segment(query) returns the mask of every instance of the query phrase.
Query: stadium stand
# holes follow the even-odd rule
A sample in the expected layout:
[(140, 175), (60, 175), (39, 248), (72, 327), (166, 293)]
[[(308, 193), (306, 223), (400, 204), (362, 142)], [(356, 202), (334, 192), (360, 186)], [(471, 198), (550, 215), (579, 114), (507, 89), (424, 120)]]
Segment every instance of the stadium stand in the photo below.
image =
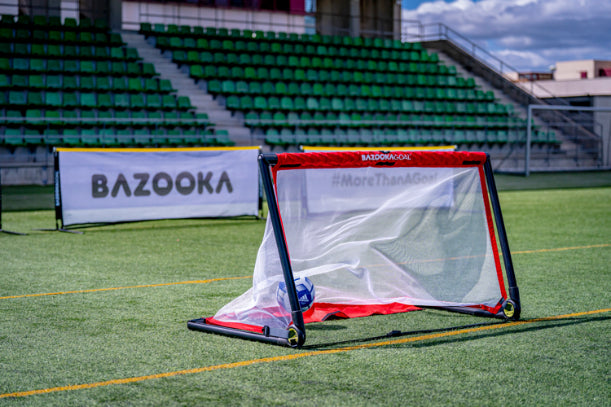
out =
[(126, 47), (120, 34), (111, 32), (105, 22), (66, 18), (63, 23), (58, 17), (1, 15), (0, 24), (0, 118), (1, 145), (10, 146), (31, 146), (46, 145), (91, 146), (231, 145), (227, 134), (215, 134), (206, 113), (196, 113), (188, 97), (176, 95), (171, 82), (158, 76), (153, 65), (142, 61), (137, 49)]
[[(499, 103), (492, 91), (484, 92), (478, 88), (473, 79), (460, 76), (455, 67), (442, 64), (436, 53), (426, 51), (419, 42), (404, 42), (386, 39), (287, 33), (142, 23), (139, 32), (175, 63), (186, 68), (193, 79), (205, 83), (207, 91), (234, 113), (243, 115), (245, 124), (255, 134), (263, 134), (268, 145), (285, 147), (293, 145), (389, 145), (481, 144), (502, 145), (525, 142), (526, 123), (513, 112), (513, 105)], [(554, 134), (535, 131), (535, 142), (556, 143)]]

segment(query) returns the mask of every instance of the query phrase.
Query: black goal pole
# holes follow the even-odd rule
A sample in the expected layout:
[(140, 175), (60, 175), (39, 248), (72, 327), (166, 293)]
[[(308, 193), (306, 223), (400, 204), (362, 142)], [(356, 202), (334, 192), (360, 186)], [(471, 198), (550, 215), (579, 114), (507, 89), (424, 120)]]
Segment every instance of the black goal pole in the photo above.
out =
[(2, 222), (2, 192), (1, 167), (0, 170), (0, 233), (3, 233), (13, 235), (19, 235), (24, 236), (27, 234), (11, 231), (10, 231), (3, 229)]
[(516, 280), (506, 232), (494, 177), (489, 155), (488, 154), (484, 167), (484, 171), (489, 193), (500, 243), (508, 286), (508, 293), (514, 307), (511, 319), (518, 320), (520, 316), (521, 308), (519, 291)]
[(305, 325), (301, 308), (299, 302), (287, 248), (278, 206), (275, 196), (273, 181), (270, 172), (270, 166), (277, 165), (277, 156), (271, 153), (259, 155), (259, 165), (268, 204), (268, 215), (271, 219), (274, 230), (275, 238), (277, 245), (290, 304), (292, 311), (293, 326), (289, 327), (289, 344), (292, 346), (301, 346), (305, 341)]

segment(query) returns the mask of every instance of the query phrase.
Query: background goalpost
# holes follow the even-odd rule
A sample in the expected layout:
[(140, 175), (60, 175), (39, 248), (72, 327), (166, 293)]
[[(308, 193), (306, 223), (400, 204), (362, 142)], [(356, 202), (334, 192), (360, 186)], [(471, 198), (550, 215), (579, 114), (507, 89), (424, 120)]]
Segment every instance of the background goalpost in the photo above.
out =
[[(611, 169), (611, 107), (588, 107), (553, 105), (528, 105), (527, 116), (527, 128), (524, 161), (524, 175), (529, 176), (532, 169), (532, 145), (535, 140), (534, 132), (537, 125), (533, 122), (535, 111), (542, 113), (547, 111), (553, 114), (575, 112), (592, 113), (593, 117), (585, 122), (578, 120), (573, 121), (573, 128), (568, 128), (565, 122), (560, 128), (558, 123), (555, 123), (553, 117), (545, 120), (547, 125), (569, 135), (569, 145), (570, 153), (568, 157), (583, 163), (582, 170)], [(564, 168), (557, 168), (558, 171)]]

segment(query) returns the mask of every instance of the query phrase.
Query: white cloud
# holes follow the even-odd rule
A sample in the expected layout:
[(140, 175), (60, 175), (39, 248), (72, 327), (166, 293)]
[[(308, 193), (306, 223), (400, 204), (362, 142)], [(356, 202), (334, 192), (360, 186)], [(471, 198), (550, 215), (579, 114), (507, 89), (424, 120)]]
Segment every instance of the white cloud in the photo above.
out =
[(494, 54), (500, 59), (506, 61), (513, 60), (513, 64), (517, 64), (521, 66), (536, 66), (548, 68), (549, 67), (544, 65), (549, 61), (542, 55), (538, 53), (529, 51), (517, 51), (509, 49), (504, 49), (506, 50), (496, 51)]
[[(421, 4), (416, 10), (403, 10), (403, 19), (418, 20), (425, 24), (436, 23), (443, 23), (478, 44), (486, 47), (498, 56), (503, 56), (509, 64), (521, 70), (547, 69), (555, 61), (577, 59), (611, 59), (611, 0), (456, 0), (449, 3), (438, 0)], [(539, 59), (532, 56), (539, 55)]]

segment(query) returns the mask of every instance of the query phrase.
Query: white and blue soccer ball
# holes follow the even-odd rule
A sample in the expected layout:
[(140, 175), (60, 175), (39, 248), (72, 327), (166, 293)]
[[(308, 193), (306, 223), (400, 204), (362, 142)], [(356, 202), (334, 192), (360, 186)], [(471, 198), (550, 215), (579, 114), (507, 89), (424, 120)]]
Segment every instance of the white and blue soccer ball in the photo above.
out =
[[(294, 279), (301, 310), (303, 312), (307, 311), (312, 305), (315, 299), (315, 288), (311, 280), (306, 277), (298, 277)], [(278, 303), (281, 307), (290, 312), (291, 310), (290, 302), (285, 282), (281, 281), (278, 286), (276, 295)]]

